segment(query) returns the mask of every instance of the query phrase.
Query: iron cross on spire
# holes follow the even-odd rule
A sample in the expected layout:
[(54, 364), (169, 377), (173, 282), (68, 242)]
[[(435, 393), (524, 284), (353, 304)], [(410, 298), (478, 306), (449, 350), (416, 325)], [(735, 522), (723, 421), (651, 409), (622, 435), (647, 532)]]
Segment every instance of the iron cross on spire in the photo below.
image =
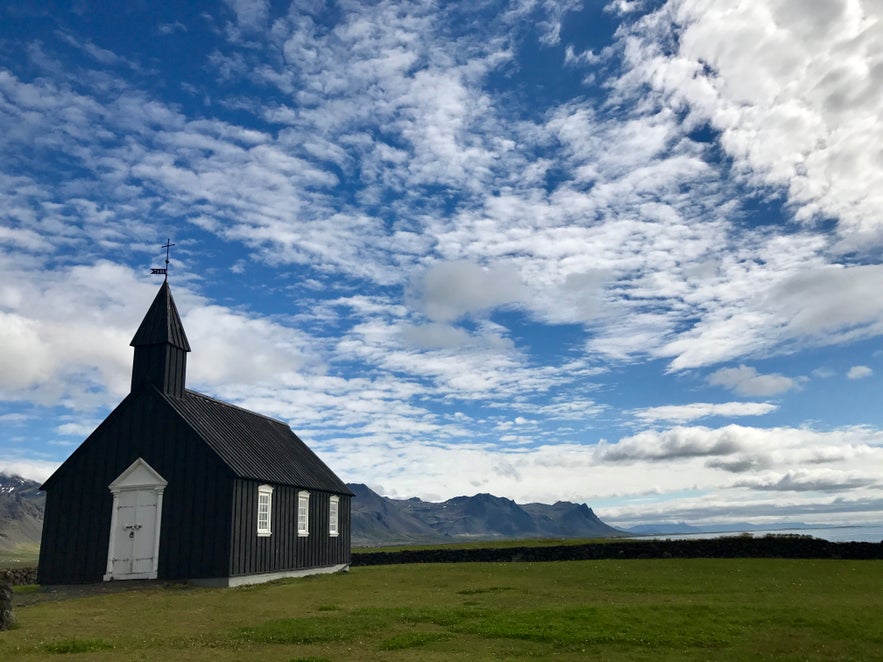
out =
[(167, 243), (161, 246), (161, 247), (166, 249), (165, 268), (151, 268), (151, 275), (164, 275), (166, 282), (168, 277), (169, 254), (171, 246), (175, 246), (175, 244), (170, 242), (170, 238), (167, 238)]

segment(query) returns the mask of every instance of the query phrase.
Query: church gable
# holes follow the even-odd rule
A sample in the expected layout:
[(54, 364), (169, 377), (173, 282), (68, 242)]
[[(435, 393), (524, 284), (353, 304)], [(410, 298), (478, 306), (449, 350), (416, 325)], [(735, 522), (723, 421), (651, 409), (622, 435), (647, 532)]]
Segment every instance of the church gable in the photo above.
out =
[(165, 487), (168, 482), (146, 462), (143, 458), (139, 457), (113, 481), (108, 485), (112, 492), (127, 489), (136, 489), (146, 487), (154, 488), (158, 486)]

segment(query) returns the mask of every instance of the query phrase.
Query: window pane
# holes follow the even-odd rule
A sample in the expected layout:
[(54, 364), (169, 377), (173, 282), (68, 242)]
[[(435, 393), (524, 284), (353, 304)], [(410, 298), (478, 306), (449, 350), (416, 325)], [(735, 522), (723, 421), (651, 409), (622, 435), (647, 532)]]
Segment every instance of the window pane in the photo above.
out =
[(298, 499), (298, 533), (302, 535), (307, 535), (309, 530), (309, 493), (300, 493)]
[(272, 489), (268, 486), (261, 486), (258, 493), (257, 508), (257, 533), (261, 536), (267, 536), (271, 534), (271, 517)]
[(338, 531), (338, 506), (339, 502), (336, 497), (331, 497), (329, 505), (329, 533), (332, 535), (337, 535)]

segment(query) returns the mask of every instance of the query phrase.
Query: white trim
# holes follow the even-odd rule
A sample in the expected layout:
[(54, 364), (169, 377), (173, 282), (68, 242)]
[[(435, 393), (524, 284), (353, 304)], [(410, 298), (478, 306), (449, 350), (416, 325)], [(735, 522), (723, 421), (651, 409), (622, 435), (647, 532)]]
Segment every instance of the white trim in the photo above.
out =
[(298, 570), (290, 570), (277, 572), (213, 578), (201, 578), (188, 580), (188, 583), (199, 586), (219, 588), (243, 586), (257, 584), (289, 578), (297, 578), (320, 574), (331, 574), (349, 570), (349, 564), (338, 564), (338, 565)]
[[(168, 482), (142, 458), (139, 457), (108, 486), (113, 498), (106, 570), (103, 580), (156, 579), (158, 574), (159, 545), (162, 516), (163, 494)], [(116, 541), (120, 497), (123, 492), (153, 490), (156, 494), (156, 506), (154, 527), (153, 556), (150, 570), (146, 572), (118, 574), (115, 575), (113, 565)]]
[[(257, 512), (257, 535), (260, 537), (268, 537), (272, 535), (272, 497), (274, 488), (269, 485), (265, 484), (258, 487)], [(261, 496), (267, 496), (267, 519), (266, 526), (262, 527), (261, 522)]]
[[(299, 537), (305, 537), (309, 535), (309, 524), (310, 492), (303, 490), (298, 492), (297, 523), (297, 532)], [(305, 500), (305, 505), (303, 522), (301, 518), (301, 502)]]
[(339, 537), (339, 496), (335, 495), (329, 496), (329, 536), (334, 537)]

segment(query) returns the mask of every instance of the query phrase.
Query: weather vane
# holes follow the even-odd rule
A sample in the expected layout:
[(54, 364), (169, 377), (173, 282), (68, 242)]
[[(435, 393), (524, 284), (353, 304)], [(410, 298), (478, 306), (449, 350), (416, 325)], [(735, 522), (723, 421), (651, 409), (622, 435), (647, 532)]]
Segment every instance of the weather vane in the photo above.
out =
[(169, 252), (171, 247), (176, 245), (170, 242), (170, 238), (167, 238), (167, 242), (161, 247), (166, 249), (165, 268), (151, 268), (151, 275), (164, 275), (164, 281), (168, 279)]

